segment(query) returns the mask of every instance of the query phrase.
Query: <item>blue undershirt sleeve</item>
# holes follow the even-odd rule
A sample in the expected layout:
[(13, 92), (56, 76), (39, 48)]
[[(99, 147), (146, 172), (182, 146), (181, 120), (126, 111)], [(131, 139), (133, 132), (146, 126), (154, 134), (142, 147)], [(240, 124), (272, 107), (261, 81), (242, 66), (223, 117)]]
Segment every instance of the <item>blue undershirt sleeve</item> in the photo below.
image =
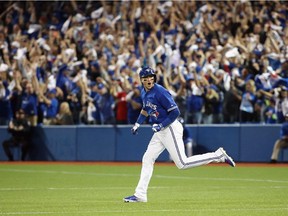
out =
[(166, 119), (161, 123), (164, 128), (166, 127), (176, 120), (180, 114), (180, 112), (178, 108), (176, 108), (174, 109), (168, 113), (168, 115)]
[(146, 120), (146, 116), (140, 113), (136, 122), (136, 123), (140, 125)]

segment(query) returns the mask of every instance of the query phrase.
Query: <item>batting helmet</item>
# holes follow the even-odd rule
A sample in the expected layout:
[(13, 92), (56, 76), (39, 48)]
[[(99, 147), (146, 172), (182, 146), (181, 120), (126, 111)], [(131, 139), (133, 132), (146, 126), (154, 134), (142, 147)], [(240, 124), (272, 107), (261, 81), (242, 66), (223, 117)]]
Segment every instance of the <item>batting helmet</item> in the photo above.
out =
[(145, 67), (142, 67), (139, 73), (140, 78), (144, 78), (150, 76), (154, 76), (154, 82), (156, 82), (156, 74), (154, 70), (148, 66), (143, 66)]

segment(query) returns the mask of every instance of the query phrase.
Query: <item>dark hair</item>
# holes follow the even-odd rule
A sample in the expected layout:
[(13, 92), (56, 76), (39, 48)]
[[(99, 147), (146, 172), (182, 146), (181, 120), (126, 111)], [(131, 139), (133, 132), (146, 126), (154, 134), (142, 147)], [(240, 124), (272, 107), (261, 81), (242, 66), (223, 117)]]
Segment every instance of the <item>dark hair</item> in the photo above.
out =
[(16, 113), (21, 114), (25, 114), (24, 110), (22, 109), (20, 109), (16, 111)]

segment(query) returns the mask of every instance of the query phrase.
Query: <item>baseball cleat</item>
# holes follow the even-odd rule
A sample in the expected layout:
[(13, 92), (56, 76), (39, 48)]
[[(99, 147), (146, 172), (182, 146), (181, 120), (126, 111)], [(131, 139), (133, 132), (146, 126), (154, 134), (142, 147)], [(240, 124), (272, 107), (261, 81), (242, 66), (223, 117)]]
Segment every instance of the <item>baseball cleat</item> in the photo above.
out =
[(225, 150), (221, 147), (220, 149), (219, 147), (219, 150), (222, 154), (224, 158), (225, 163), (229, 164), (230, 166), (235, 167), (236, 165), (232, 158), (227, 154)]
[(133, 195), (131, 196), (129, 196), (123, 199), (124, 202), (148, 202), (146, 201), (141, 199)]

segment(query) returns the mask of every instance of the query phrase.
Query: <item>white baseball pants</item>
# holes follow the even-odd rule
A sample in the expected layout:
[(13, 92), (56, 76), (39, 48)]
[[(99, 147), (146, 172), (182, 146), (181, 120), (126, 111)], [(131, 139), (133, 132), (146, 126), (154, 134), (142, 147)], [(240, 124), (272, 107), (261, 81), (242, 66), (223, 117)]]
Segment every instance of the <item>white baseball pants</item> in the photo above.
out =
[(149, 143), (146, 151), (142, 159), (142, 166), (140, 178), (134, 194), (137, 197), (143, 200), (147, 201), (147, 192), (149, 183), (152, 176), (155, 161), (162, 152), (167, 149), (172, 159), (176, 165), (180, 169), (186, 169), (203, 165), (213, 162), (223, 162), (223, 155), (219, 152), (213, 152), (200, 155), (195, 155), (188, 158), (185, 153), (185, 148), (182, 137), (183, 137), (183, 127), (181, 123), (176, 119), (174, 122), (163, 130), (158, 132), (153, 135)]

